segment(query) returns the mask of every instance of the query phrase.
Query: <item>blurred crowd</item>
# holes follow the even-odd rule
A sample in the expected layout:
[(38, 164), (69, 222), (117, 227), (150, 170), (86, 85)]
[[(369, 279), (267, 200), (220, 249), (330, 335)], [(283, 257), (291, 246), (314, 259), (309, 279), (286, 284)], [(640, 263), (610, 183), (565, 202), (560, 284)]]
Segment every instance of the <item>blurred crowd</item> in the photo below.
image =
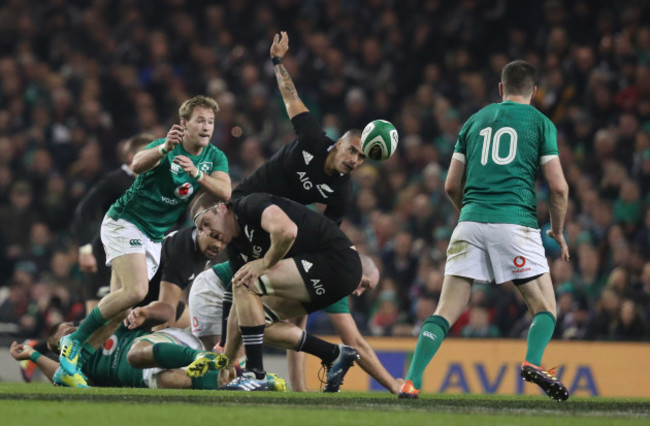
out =
[[(321, 122), (326, 133), (335, 140), (348, 128), (362, 128), (375, 117), (393, 121), (401, 135), (398, 153), (383, 163), (368, 162), (353, 173), (355, 196), (342, 227), (360, 250), (373, 256), (383, 275), (376, 291), (350, 301), (361, 332), (382, 336), (417, 336), (421, 323), (435, 310), (443, 279), (446, 248), (458, 215), (444, 195), (444, 179), (460, 126), (469, 116), (487, 104), (500, 101), (497, 88), (501, 68), (512, 59), (523, 58), (539, 69), (538, 90), (533, 103), (557, 125), (560, 156), (571, 191), (566, 226), (572, 262), (560, 262), (558, 247), (550, 238), (544, 240), (558, 301), (557, 339), (650, 340), (650, 5), (645, 1), (369, 0), (280, 0), (269, 2), (246, 0), (5, 0), (0, 7), (0, 335), (41, 337), (49, 326), (63, 319), (75, 320), (84, 316), (81, 288), (84, 278), (77, 265), (77, 244), (71, 230), (74, 208), (87, 191), (108, 171), (120, 166), (119, 141), (145, 130), (161, 138), (177, 119), (177, 109), (183, 100), (199, 93), (214, 97), (221, 106), (212, 142), (227, 154), (234, 183), (253, 171), (283, 144), (294, 138), (277, 89), (268, 52), (273, 35), (281, 30), (290, 33), (290, 55), (283, 60), (305, 104)], [(450, 333), (457, 337), (522, 337), (531, 321), (513, 285), (475, 284), (469, 307)], [(543, 232), (549, 228), (547, 187), (538, 182), (538, 219)], [(315, 332), (332, 332), (325, 316), (314, 314), (308, 325)]]

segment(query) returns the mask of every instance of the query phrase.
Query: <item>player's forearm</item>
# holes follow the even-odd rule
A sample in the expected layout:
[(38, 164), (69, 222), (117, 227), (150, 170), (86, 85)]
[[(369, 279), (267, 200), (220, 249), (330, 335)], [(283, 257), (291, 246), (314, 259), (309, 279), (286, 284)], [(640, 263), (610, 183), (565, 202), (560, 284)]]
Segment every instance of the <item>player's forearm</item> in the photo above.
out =
[(229, 179), (225, 179), (205, 174), (199, 182), (202, 187), (209, 193), (224, 201), (228, 201), (231, 196), (231, 189), (232, 185)]
[(296, 234), (288, 230), (283, 230), (272, 233), (270, 237), (271, 241), (271, 244), (263, 259), (267, 268), (267, 269), (272, 267), (283, 258), (288, 253), (296, 238)]
[(153, 326), (171, 322), (175, 319), (176, 309), (169, 304), (165, 302), (155, 301), (144, 307), (147, 312), (147, 317), (146, 326)]
[(36, 360), (37, 366), (50, 381), (52, 381), (53, 376), (60, 365), (55, 361), (43, 355)]
[(399, 393), (399, 384), (395, 379), (383, 366), (376, 355), (374, 351), (364, 339), (360, 339), (356, 343), (355, 347), (360, 355), (360, 359), (358, 363), (361, 368), (378, 382), (392, 393)]
[(564, 228), (565, 217), (567, 209), (568, 199), (568, 188), (557, 190), (551, 190), (549, 194), (549, 209), (551, 224), (551, 229), (553, 233), (558, 234), (562, 233)]
[[(160, 145), (154, 147), (140, 151), (134, 157), (130, 166), (132, 171), (137, 174), (141, 174), (146, 172), (152, 169), (157, 166), (163, 157), (168, 154), (162, 152)], [(162, 146), (166, 146), (163, 143)]]
[(447, 191), (447, 195), (449, 199), (459, 213), (462, 207), (463, 193), (463, 192), (462, 188), (460, 188), (456, 190)]
[(300, 113), (308, 111), (299, 97), (297, 90), (289, 74), (283, 65), (281, 63), (274, 66), (274, 70), (279, 89), (283, 99), (289, 117), (291, 118)]

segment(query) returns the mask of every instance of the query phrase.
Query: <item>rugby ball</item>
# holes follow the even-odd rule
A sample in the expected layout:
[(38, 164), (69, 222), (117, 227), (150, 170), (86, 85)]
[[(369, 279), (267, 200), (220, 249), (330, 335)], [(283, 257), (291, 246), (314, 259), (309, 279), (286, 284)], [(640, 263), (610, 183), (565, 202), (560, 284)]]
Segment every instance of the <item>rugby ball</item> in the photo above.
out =
[(363, 130), (361, 137), (361, 146), (366, 157), (376, 161), (382, 161), (387, 159), (392, 156), (396, 149), (398, 142), (398, 134), (396, 129), (393, 124), (385, 120), (374, 120), (368, 124)]

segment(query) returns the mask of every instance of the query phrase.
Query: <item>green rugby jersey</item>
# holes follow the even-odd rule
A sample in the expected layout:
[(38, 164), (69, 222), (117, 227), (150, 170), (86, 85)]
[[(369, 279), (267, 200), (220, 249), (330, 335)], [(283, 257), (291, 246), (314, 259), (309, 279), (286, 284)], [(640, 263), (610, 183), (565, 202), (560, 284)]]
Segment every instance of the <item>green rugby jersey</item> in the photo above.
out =
[[(161, 241), (164, 235), (177, 221), (184, 211), (196, 192), (200, 189), (201, 185), (172, 160), (178, 155), (183, 155), (191, 159), (195, 166), (205, 174), (209, 175), (215, 171), (222, 171), (228, 173), (228, 164), (225, 154), (213, 145), (205, 146), (200, 155), (196, 156), (191, 155), (183, 148), (182, 144), (178, 144), (175, 148), (162, 158), (161, 162), (154, 168), (138, 176), (131, 186), (110, 208), (106, 214), (114, 220), (123, 219), (134, 224), (153, 241)], [(145, 149), (157, 146), (165, 142), (165, 138), (161, 138), (150, 143)]]
[(471, 221), (485, 223), (502, 223), (517, 224), (538, 229), (536, 214), (537, 200), (535, 190), (536, 177), (541, 163), (549, 160), (558, 155), (556, 128), (548, 118), (532, 106), (508, 101), (486, 106), (471, 117), (461, 128), (455, 148), (454, 158), (464, 161), (466, 168), (466, 181), (459, 221)]
[(83, 373), (91, 380), (94, 386), (125, 387), (146, 387), (143, 378), (143, 370), (134, 368), (130, 366), (127, 360), (127, 354), (134, 340), (139, 337), (145, 335), (150, 334), (150, 332), (129, 330), (122, 325), (116, 331), (83, 365), (82, 368)]

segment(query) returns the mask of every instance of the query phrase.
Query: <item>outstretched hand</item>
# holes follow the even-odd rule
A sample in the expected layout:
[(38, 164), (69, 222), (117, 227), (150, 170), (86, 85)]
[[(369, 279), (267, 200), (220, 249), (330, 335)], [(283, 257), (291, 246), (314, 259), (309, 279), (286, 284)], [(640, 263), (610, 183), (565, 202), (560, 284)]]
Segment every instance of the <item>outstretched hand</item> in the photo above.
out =
[(552, 238), (560, 245), (561, 251), (561, 259), (564, 261), (570, 261), (570, 256), (568, 246), (565, 240), (563, 233), (556, 233), (551, 230), (547, 230), (547, 235)]
[(286, 32), (283, 31), (279, 34), (275, 34), (270, 50), (270, 56), (271, 58), (276, 56), (281, 58), (285, 55), (289, 48), (289, 38)]

